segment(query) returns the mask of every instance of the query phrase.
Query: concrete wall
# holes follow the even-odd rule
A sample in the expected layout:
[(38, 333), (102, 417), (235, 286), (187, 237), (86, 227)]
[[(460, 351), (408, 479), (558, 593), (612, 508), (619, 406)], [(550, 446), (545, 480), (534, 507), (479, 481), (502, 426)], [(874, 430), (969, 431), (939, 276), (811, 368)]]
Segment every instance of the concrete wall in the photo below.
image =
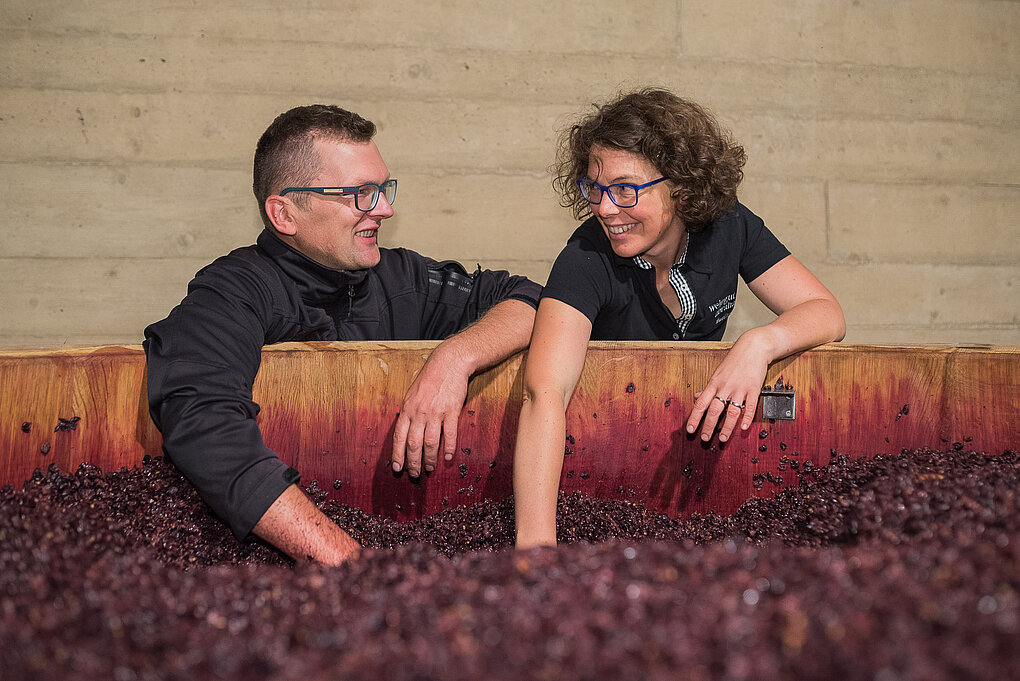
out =
[[(645, 0), (639, 3), (528, 0), (512, 3), (447, 0), (431, 2), (276, 2), (237, 0), (143, 3), (113, 0), (4, 0), (0, 7), (0, 268), (0, 347), (139, 342), (144, 325), (166, 315), (196, 270), (221, 253), (252, 241), (261, 227), (249, 183), (254, 142), (277, 113), (299, 104), (328, 101), (356, 110), (379, 124), (378, 144), (400, 186), (396, 216), (384, 225), (383, 245), (405, 245), (430, 255), (516, 270), (544, 282), (549, 266), (576, 223), (557, 203), (547, 175), (557, 132), (573, 115), (622, 88), (659, 84), (707, 104), (744, 145), (749, 157), (741, 197), (842, 300), (849, 322), (847, 342), (1020, 344), (1020, 76), (1020, 3), (992, 0)], [(727, 338), (771, 317), (743, 288)]]

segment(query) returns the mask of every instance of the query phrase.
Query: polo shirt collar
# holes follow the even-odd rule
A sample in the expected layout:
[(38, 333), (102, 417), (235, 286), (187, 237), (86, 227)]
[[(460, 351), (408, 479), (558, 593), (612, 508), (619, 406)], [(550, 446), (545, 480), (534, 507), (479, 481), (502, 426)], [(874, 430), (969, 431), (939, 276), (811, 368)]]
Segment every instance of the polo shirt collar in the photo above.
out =
[[(687, 244), (679, 262), (673, 266), (703, 274), (710, 274), (712, 270), (712, 264), (705, 247), (709, 231), (713, 228), (714, 224), (698, 232), (688, 232)], [(651, 268), (650, 264), (639, 256), (628, 258), (617, 256), (610, 246), (609, 251), (617, 264), (647, 269)], [(608, 238), (600, 229), (603, 239), (609, 244)]]
[(703, 274), (710, 274), (712, 270), (712, 260), (709, 254), (708, 243), (714, 228), (714, 223), (708, 225), (702, 230), (695, 232), (688, 232), (688, 244), (686, 250), (686, 256), (684, 260), (684, 265), (691, 270)]

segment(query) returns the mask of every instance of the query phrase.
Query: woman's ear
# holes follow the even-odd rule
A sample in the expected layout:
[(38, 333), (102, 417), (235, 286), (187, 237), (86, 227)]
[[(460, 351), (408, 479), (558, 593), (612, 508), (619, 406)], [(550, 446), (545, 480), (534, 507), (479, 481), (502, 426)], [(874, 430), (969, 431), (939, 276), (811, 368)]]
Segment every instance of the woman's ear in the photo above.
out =
[(686, 193), (679, 186), (670, 191), (670, 198), (673, 200), (674, 210), (679, 216), (681, 213), (681, 209), (686, 199)]
[(272, 195), (267, 198), (265, 202), (266, 213), (270, 221), (278, 232), (285, 235), (292, 236), (297, 232), (293, 214), (294, 208), (293, 204), (285, 198), (278, 195)]

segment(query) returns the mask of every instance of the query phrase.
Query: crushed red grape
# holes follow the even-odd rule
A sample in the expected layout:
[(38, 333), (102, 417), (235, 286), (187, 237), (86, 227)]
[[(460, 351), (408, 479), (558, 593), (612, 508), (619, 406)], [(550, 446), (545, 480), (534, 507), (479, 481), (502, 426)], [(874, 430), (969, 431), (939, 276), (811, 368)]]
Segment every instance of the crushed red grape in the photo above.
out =
[(730, 517), (712, 513), (676, 520), (631, 501), (560, 495), (557, 507), (559, 547), (513, 551), (513, 500), (485, 501), (472, 507), (450, 508), (416, 522), (400, 523), (332, 502), (315, 483), (305, 489), (315, 503), (366, 547), (360, 559), (339, 568), (294, 563), (260, 541), (238, 542), (172, 466), (157, 457), (138, 468), (105, 474), (86, 463), (69, 475), (52, 466), (36, 473), (20, 489), (0, 488), (0, 666), (6, 678), (119, 679), (522, 679), (946, 679), (1007, 677), (1016, 669), (1016, 641), (1020, 633), (1020, 464), (1014, 451), (997, 455), (919, 450), (868, 460), (841, 455), (770, 498), (751, 499)]

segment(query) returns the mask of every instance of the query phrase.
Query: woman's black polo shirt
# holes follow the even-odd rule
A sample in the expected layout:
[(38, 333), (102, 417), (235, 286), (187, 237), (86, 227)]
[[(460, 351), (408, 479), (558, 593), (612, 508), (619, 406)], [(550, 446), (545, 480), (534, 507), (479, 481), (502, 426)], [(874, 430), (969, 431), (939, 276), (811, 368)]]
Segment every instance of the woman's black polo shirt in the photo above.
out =
[(617, 256), (597, 219), (593, 217), (579, 226), (555, 261), (542, 295), (559, 300), (582, 312), (592, 323), (591, 340), (721, 340), (735, 301), (738, 275), (750, 283), (790, 253), (755, 214), (739, 203), (734, 208), (701, 231), (689, 234), (686, 257), (678, 269), (696, 299), (695, 313), (684, 333), (660, 298), (655, 285), (655, 271), (641, 268), (634, 259)]

